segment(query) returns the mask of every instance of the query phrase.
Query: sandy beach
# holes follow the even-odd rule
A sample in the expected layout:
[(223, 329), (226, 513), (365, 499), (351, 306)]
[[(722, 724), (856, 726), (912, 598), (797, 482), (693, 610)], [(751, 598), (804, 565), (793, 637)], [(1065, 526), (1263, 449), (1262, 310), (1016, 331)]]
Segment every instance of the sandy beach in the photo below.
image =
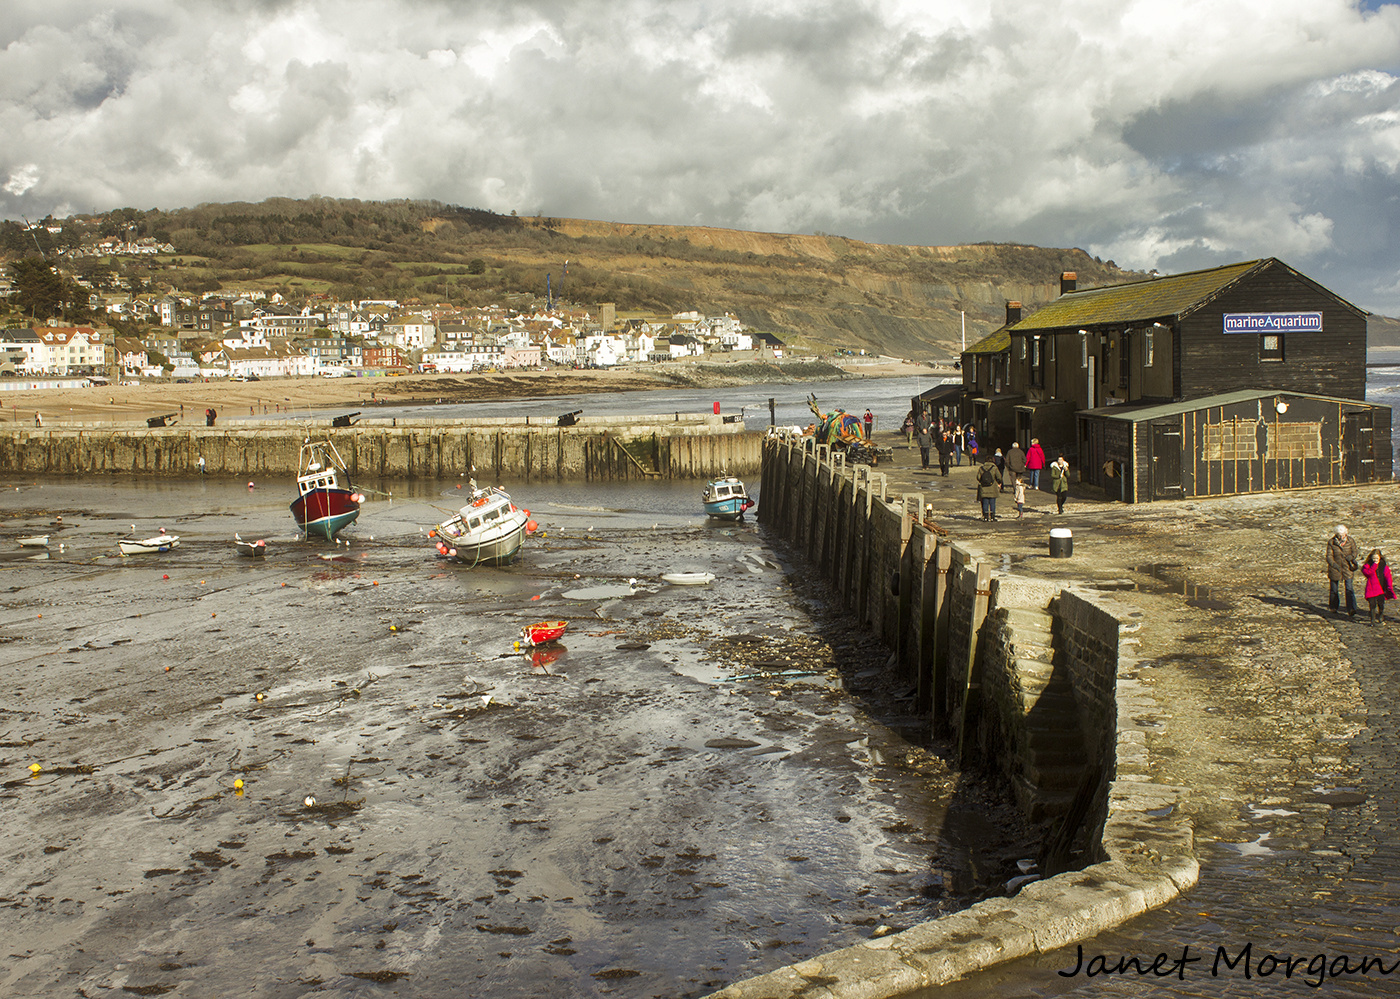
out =
[(182, 383), (149, 379), (138, 385), (11, 391), (0, 393), (3, 422), (33, 424), (38, 413), (46, 425), (68, 421), (127, 421), (172, 413), (183, 423), (202, 421), (205, 410), (213, 407), (221, 416), (256, 415), (294, 409), (369, 408), (378, 404), (402, 405), (505, 400), (520, 396), (544, 396), (680, 387), (716, 387), (779, 380), (828, 380), (846, 377), (896, 377), (932, 371), (928, 366), (893, 359), (838, 366), (823, 362), (791, 362), (781, 365), (734, 362), (679, 363), (598, 370), (525, 370), (491, 373), (410, 375), (398, 377), (335, 378), (314, 377), (268, 378), (253, 382), (214, 381)]

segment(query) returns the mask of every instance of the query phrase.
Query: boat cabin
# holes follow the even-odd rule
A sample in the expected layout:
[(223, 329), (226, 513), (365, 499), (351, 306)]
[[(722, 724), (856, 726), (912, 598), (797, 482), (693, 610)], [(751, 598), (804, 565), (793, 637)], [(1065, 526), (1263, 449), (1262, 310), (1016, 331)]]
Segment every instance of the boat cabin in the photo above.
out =
[(706, 488), (706, 498), (715, 500), (736, 497), (747, 498), (745, 487), (742, 481), (735, 478), (722, 479), (709, 483)]
[(331, 469), (322, 470), (319, 464), (314, 463), (308, 467), (308, 474), (298, 478), (299, 493), (303, 495), (318, 490), (330, 490), (339, 488), (335, 471)]

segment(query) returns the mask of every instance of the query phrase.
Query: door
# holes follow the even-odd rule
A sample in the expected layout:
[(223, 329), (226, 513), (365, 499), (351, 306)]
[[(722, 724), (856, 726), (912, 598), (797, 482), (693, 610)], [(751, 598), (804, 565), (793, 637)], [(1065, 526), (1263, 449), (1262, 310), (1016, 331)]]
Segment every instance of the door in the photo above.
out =
[(1179, 426), (1153, 425), (1152, 430), (1152, 486), (1154, 499), (1179, 498), (1183, 497), (1182, 478), (1182, 434)]
[(1343, 482), (1360, 484), (1374, 482), (1373, 422), (1371, 410), (1343, 413), (1342, 436), (1342, 460)]

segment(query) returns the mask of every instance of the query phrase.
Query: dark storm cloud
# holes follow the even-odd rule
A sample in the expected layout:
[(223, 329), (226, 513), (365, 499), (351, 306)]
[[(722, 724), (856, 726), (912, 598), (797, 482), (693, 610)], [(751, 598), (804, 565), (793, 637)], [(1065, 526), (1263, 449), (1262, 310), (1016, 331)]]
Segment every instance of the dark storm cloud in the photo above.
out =
[(941, 243), (995, 239), (1079, 246), (1129, 267), (1185, 267), (1272, 254), (1311, 272), (1326, 268), (1348, 276), (1338, 290), (1366, 306), (1400, 311), (1400, 253), (1389, 233), (1400, 165), (1400, 103), (1391, 70), (1400, 65), (1400, 14), (1391, 4), (1369, 13), (1344, 0), (1280, 0), (1266, 9), (1242, 2), (917, 2), (913, 0), (470, 2), (422, 0), (114, 0), (97, 9), (88, 0), (11, 0), (0, 32), (0, 214), (10, 217), (131, 205), (150, 207), (275, 196), (423, 197), (504, 211), (792, 231), (822, 230), (882, 241)]

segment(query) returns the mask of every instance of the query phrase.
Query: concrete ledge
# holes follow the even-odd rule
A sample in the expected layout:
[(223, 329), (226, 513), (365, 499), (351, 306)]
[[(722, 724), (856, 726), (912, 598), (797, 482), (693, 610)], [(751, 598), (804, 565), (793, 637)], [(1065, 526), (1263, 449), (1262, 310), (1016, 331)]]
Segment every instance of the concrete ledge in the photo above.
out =
[(1027, 885), (1014, 897), (988, 899), (959, 912), (881, 938), (870, 940), (739, 982), (711, 994), (710, 999), (891, 999), (925, 988), (942, 985), (1008, 961), (1050, 952), (1088, 939), (1173, 900), (1196, 884), (1201, 867), (1194, 853), (1194, 830), (1179, 810), (1186, 788), (1153, 782), (1147, 774), (1148, 751), (1145, 736), (1131, 718), (1157, 706), (1148, 688), (1135, 680), (1136, 661), (1122, 652), (1130, 640), (1119, 636), (1117, 777), (1110, 786), (1102, 844), (1108, 860)]

